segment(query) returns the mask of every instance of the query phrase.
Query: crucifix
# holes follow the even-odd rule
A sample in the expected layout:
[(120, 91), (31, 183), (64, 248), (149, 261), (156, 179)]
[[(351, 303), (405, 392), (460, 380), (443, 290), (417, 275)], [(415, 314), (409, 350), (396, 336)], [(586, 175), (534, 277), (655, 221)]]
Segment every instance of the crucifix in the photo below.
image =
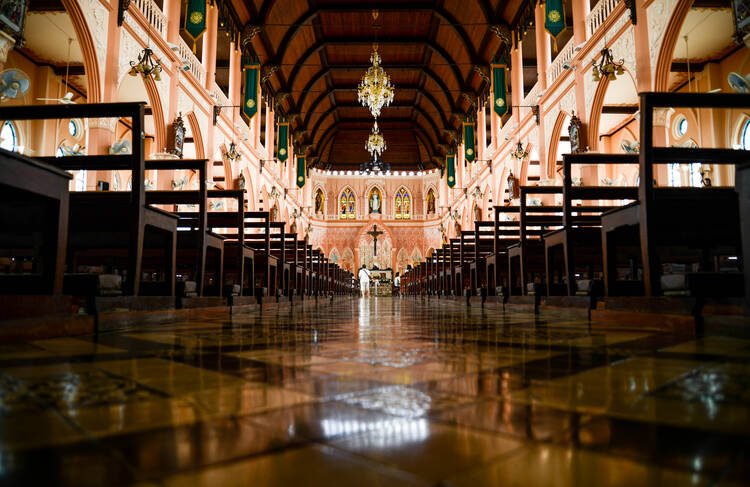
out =
[(374, 225), (372, 230), (366, 233), (373, 237), (374, 245), (374, 256), (377, 256), (377, 237), (383, 233), (383, 232), (377, 230), (377, 225)]

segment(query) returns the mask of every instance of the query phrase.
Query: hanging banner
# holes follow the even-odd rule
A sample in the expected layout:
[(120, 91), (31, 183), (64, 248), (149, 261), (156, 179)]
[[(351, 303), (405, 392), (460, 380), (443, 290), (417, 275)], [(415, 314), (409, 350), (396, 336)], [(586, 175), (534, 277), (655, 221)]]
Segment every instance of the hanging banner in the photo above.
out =
[(554, 51), (557, 52), (557, 40), (562, 33), (566, 29), (564, 5), (562, 0), (546, 0), (545, 7), (545, 21), (544, 26), (546, 31), (550, 34), (553, 39), (553, 43)]
[(306, 164), (304, 155), (297, 155), (297, 174), (296, 183), (299, 188), (304, 187), (306, 180)]
[(447, 154), (446, 157), (446, 183), (449, 188), (453, 188), (456, 184), (455, 171), (455, 154)]
[(506, 101), (507, 95), (507, 65), (503, 64), (491, 64), (492, 77), (491, 75), (493, 101), (492, 105), (495, 113), (501, 117), (507, 113), (508, 109)]
[(464, 150), (465, 154), (465, 160), (469, 163), (473, 163), (476, 159), (476, 149), (475, 128), (473, 123), (463, 123)]
[(278, 122), (277, 135), (278, 138), (277, 143), (277, 159), (284, 163), (288, 160), (289, 138), (289, 122)]
[(196, 53), (196, 41), (206, 30), (206, 0), (187, 0), (187, 8), (185, 16), (185, 21), (184, 28), (186, 33), (193, 40), (193, 53)]
[(259, 97), (259, 84), (260, 64), (256, 61), (249, 60), (243, 65), (244, 83), (243, 94), (242, 113), (248, 124), (254, 116), (258, 113)]

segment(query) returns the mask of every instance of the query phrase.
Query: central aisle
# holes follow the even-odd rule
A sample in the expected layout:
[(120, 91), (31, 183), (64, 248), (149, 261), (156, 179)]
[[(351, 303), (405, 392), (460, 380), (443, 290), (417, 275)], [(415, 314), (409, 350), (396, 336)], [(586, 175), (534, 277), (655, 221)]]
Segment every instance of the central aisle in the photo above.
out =
[(200, 319), (163, 326), (86, 337), (52, 339), (2, 347), (0, 362), (0, 445), (3, 455), (0, 484), (122, 485), (140, 481), (147, 485), (357, 486), (382, 485), (462, 486), (533, 485), (702, 485), (719, 478), (739, 480), (746, 476), (747, 438), (750, 428), (748, 390), (730, 390), (729, 384), (750, 384), (746, 361), (749, 342), (718, 337), (702, 339), (626, 329), (591, 331), (587, 322), (545, 319), (493, 310), (470, 310), (456, 301), (383, 298), (365, 300), (341, 298), (260, 313)]

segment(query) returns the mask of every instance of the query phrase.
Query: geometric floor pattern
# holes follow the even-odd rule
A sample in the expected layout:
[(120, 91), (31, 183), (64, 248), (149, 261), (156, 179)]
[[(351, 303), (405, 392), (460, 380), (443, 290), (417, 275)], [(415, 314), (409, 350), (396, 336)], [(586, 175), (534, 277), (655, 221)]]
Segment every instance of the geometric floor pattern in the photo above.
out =
[(750, 480), (750, 340), (647, 331), (627, 323), (592, 330), (587, 321), (473, 309), (456, 302), (389, 298), (337, 302), (221, 317), (207, 317), (148, 328), (0, 346), (0, 485), (285, 486), (644, 486), (743, 485)]

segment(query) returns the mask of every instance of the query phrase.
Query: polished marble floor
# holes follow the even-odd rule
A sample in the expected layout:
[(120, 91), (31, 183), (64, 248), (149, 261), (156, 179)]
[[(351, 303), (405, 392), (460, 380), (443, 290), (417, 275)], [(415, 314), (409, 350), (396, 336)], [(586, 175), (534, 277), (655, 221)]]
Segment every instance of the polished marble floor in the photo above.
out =
[(150, 328), (89, 336), (0, 345), (0, 485), (331, 486), (633, 486), (742, 485), (750, 482), (750, 341), (720, 336), (702, 337), (644, 331), (625, 322), (610, 329), (590, 328), (588, 322), (466, 308), (458, 303), (390, 298), (338, 302), (223, 317), (209, 317)]

